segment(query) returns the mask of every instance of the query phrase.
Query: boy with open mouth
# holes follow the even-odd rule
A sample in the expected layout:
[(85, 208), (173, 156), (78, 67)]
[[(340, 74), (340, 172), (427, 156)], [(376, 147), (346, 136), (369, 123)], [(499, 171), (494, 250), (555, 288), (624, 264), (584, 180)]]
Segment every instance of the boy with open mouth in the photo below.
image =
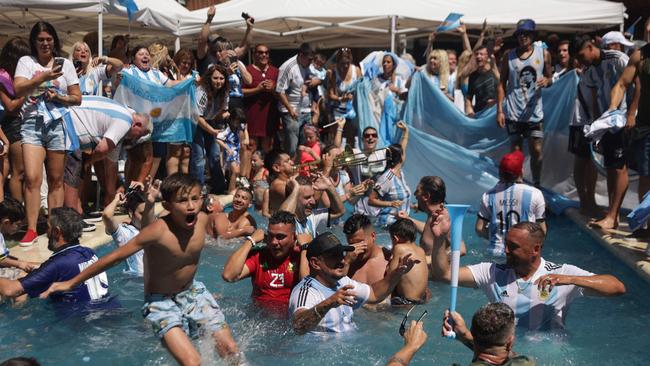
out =
[(208, 216), (200, 210), (202, 202), (201, 187), (195, 179), (186, 174), (176, 173), (163, 180), (160, 189), (163, 200), (163, 206), (168, 213), (143, 229), (138, 235), (123, 246), (110, 253), (69, 281), (54, 284), (40, 297), (45, 297), (54, 292), (67, 292), (97, 274), (115, 265), (140, 250), (144, 250), (145, 261), (144, 276), (145, 303), (143, 307), (143, 315), (152, 325), (154, 331), (169, 351), (180, 364), (200, 364), (201, 356), (191, 343), (190, 338), (209, 331), (215, 342), (217, 352), (223, 358), (227, 358), (230, 364), (241, 364), (244, 360), (238, 349), (219, 306), (208, 289), (200, 282), (194, 279), (205, 240)]

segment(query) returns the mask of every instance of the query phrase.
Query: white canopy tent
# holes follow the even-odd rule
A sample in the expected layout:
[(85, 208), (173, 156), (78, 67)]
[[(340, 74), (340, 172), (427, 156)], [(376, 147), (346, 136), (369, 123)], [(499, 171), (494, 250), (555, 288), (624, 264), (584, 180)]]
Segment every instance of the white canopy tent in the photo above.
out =
[[(623, 4), (597, 0), (505, 0), (491, 1), (469, 0), (411, 0), (407, 1), (381, 0), (273, 0), (231, 0), (217, 6), (217, 12), (211, 29), (231, 39), (239, 39), (246, 27), (240, 15), (243, 10), (256, 18), (255, 31), (255, 41), (264, 42), (275, 48), (294, 48), (299, 44), (306, 41), (313, 43), (319, 48), (348, 47), (393, 47), (396, 36), (408, 38), (423, 37), (433, 30), (452, 12), (464, 14), (463, 20), (469, 28), (479, 28), (485, 19), (492, 25), (507, 31), (512, 30), (520, 18), (533, 18), (541, 30), (560, 32), (570, 32), (587, 31), (622, 25), (625, 17), (625, 8)], [(198, 33), (205, 18), (207, 9), (192, 11), (193, 19), (182, 24), (181, 35)], [(198, 24), (190, 24), (198, 20)]]

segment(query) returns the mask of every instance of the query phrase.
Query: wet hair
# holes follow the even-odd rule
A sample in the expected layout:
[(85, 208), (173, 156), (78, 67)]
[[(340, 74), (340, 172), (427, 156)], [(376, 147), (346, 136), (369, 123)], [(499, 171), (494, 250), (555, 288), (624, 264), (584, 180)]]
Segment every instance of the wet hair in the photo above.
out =
[(161, 184), (160, 190), (163, 200), (167, 202), (171, 202), (175, 197), (189, 192), (192, 188), (196, 187), (200, 187), (200, 183), (193, 177), (188, 174), (180, 173), (174, 173), (163, 180)]
[(285, 224), (287, 224), (295, 226), (296, 218), (294, 214), (287, 211), (276, 211), (269, 219), (268, 225)]
[(299, 48), (299, 53), (305, 55), (311, 54), (315, 51), (314, 50), (308, 42), (305, 42), (301, 44)]
[(41, 365), (35, 358), (21, 357), (15, 357), (10, 359), (9, 359), (1, 363), (0, 362), (0, 366), (41, 366)]
[(254, 199), (254, 195), (253, 191), (249, 188), (248, 187), (240, 186), (241, 187), (237, 187), (236, 191), (240, 191), (239, 190), (246, 192), (250, 196), (250, 200), (253, 201)]
[(132, 193), (127, 192), (126, 199), (124, 206), (126, 208), (127, 212), (132, 217), (139, 205), (145, 202), (145, 193), (140, 190), (134, 190)]
[(403, 150), (400, 144), (391, 144), (386, 150), (386, 170), (393, 168), (402, 162)]
[(23, 205), (15, 199), (7, 197), (0, 203), (0, 221), (6, 219), (13, 223), (24, 220), (25, 218), (25, 209)]
[(36, 44), (39, 33), (44, 32), (48, 33), (53, 39), (54, 45), (53, 49), (53, 53), (54, 57), (58, 57), (61, 53), (61, 46), (60, 41), (54, 27), (50, 23), (42, 21), (38, 21), (32, 28), (30, 32), (29, 40), (31, 53), (32, 56), (37, 57), (38, 53)]
[(409, 242), (413, 242), (416, 240), (417, 230), (414, 223), (410, 219), (402, 218), (398, 218), (395, 222), (388, 227), (390, 235), (399, 237), (400, 239), (405, 240)]
[(427, 193), (430, 197), (430, 203), (440, 203), (445, 201), (446, 197), (446, 187), (443, 179), (437, 176), (424, 176), (419, 181), (418, 185), (422, 193)]
[(358, 230), (363, 229), (373, 228), (372, 222), (370, 220), (365, 214), (359, 213), (355, 213), (346, 220), (343, 228), (343, 232), (347, 235), (352, 235), (358, 231)]
[(178, 67), (179, 65), (183, 59), (188, 58), (190, 59), (190, 65), (191, 63), (190, 69), (194, 69), (195, 65), (195, 58), (193, 53), (190, 49), (186, 48), (180, 48), (176, 53), (173, 58), (174, 63), (175, 63)]
[(573, 43), (573, 49), (569, 51), (572, 54), (577, 54), (583, 48), (588, 44), (590, 44), (595, 47), (599, 49), (598, 43), (594, 41), (593, 37), (590, 37), (592, 36), (586, 34), (582, 34), (575, 37)]
[(471, 331), (476, 347), (483, 349), (499, 346), (503, 346), (507, 343), (509, 339), (514, 333), (515, 319), (513, 310), (507, 305), (503, 303), (489, 303), (480, 307), (473, 316), (471, 326)]
[(529, 233), (529, 237), (536, 243), (541, 244), (544, 242), (546, 235), (541, 225), (535, 222), (522, 221), (516, 224), (509, 229), (511, 230), (515, 229), (524, 230)]
[(13, 78), (18, 61), (22, 56), (30, 55), (31, 50), (29, 45), (24, 39), (19, 37), (15, 37), (6, 42), (2, 49), (0, 53), (0, 69), (3, 69)]
[(82, 216), (73, 209), (68, 207), (58, 207), (50, 210), (50, 224), (52, 228), (59, 228), (66, 243), (69, 244), (78, 244), (83, 231), (83, 221)]

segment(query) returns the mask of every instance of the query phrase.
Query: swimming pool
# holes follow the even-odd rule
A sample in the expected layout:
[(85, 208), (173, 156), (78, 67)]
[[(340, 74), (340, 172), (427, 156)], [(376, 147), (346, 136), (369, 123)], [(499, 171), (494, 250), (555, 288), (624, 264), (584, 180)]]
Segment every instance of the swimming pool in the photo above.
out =
[[(544, 248), (544, 258), (557, 263), (571, 263), (596, 273), (613, 273), (627, 285), (627, 294), (617, 298), (584, 298), (576, 300), (569, 312), (566, 331), (555, 333), (518, 332), (515, 350), (520, 353), (534, 356), (540, 365), (608, 365), (613, 364), (636, 365), (646, 364), (650, 354), (650, 339), (647, 335), (650, 322), (650, 285), (644, 282), (630, 269), (602, 248), (564, 216), (549, 219), (550, 232)], [(58, 319), (47, 302), (32, 299), (25, 307), (14, 309), (3, 305), (0, 311), (0, 360), (19, 355), (34, 356), (45, 365), (175, 365), (174, 361), (160, 344), (140, 315), (143, 293), (142, 281), (121, 272), (124, 267), (119, 266), (109, 271), (111, 292), (118, 295), (122, 305), (121, 309), (103, 313), (99, 312), (76, 318)], [(263, 318), (251, 304), (249, 280), (233, 284), (225, 283), (220, 277), (227, 255), (233, 250), (214, 246), (205, 248), (197, 276), (215, 293), (240, 347), (245, 353), (251, 365), (313, 365), (326, 363), (330, 365), (382, 365), (404, 343), (397, 331), (403, 315), (402, 311), (373, 313), (365, 310), (356, 311), (355, 318), (359, 330), (353, 334), (324, 338), (311, 336), (301, 337), (294, 335), (285, 320)], [(426, 344), (414, 358), (412, 365), (449, 365), (454, 362), (468, 364), (472, 356), (471, 352), (458, 342), (439, 337), (442, 314), (449, 302), (449, 285), (430, 283), (433, 299), (414, 313), (428, 309), (429, 315), (425, 319), (425, 329), (429, 336)], [(482, 254), (485, 244), (475, 236), (473, 229), (475, 213), (469, 213), (464, 222), (464, 238), (468, 247), (468, 255), (461, 259), (461, 265), (475, 263), (488, 257)], [(468, 322), (475, 310), (487, 300), (479, 290), (461, 289), (459, 293), (458, 308)], [(205, 365), (220, 364), (210, 341), (198, 341)], [(388, 243), (388, 235), (378, 235), (380, 243)], [(107, 253), (112, 247), (106, 246), (99, 250), (100, 255)]]

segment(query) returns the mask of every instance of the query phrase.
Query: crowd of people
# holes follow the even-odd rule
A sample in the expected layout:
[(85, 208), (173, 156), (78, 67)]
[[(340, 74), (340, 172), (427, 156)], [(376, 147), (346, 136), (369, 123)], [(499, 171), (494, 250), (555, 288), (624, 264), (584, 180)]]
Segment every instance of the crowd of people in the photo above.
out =
[[(42, 21), (33, 26), (28, 40), (10, 39), (0, 52), (0, 95), (4, 112), (0, 133), (0, 190), (0, 229), (1, 235), (14, 235), (24, 221), (27, 229), (19, 244), (27, 248), (37, 240), (39, 218), (47, 216), (47, 235), (52, 257), (39, 266), (10, 256), (0, 234), (0, 295), (23, 302), (26, 297), (49, 297), (56, 302), (102, 306), (113, 302), (105, 270), (124, 260), (134, 275), (143, 276), (145, 304), (142, 313), (169, 352), (182, 365), (200, 364), (201, 358), (190, 339), (202, 332), (212, 334), (219, 355), (235, 365), (247, 363), (213, 295), (195, 276), (207, 236), (242, 242), (227, 260), (221, 276), (227, 283), (251, 278), (253, 302), (272, 317), (288, 316), (296, 334), (354, 331), (353, 312), (359, 308), (410, 307), (430, 301), (429, 280), (450, 282), (450, 217), (445, 205), (447, 189), (443, 176), (421, 176), (416, 187), (409, 187), (403, 170), (409, 141), (409, 120), (396, 123), (398, 142), (382, 147), (379, 127), (360, 129), (354, 117), (355, 84), (365, 76), (347, 48), (341, 48), (329, 59), (305, 43), (278, 68), (270, 63), (270, 47), (252, 43), (253, 18), (248, 17), (246, 33), (239, 46), (209, 31), (216, 8), (210, 7), (195, 50), (179, 49), (173, 57), (162, 43), (130, 47), (128, 37), (115, 36), (109, 56), (93, 55), (88, 43), (76, 42), (66, 59), (54, 26)], [(490, 303), (476, 311), (469, 331), (459, 313), (446, 313), (441, 333), (453, 333), (474, 352), (473, 365), (534, 364), (533, 359), (513, 355), (514, 325), (534, 330), (563, 329), (569, 304), (582, 295), (616, 296), (625, 293), (625, 285), (615, 277), (545, 260), (541, 255), (547, 231), (545, 198), (540, 190), (544, 132), (541, 90), (574, 70), (579, 75), (574, 115), (565, 118), (570, 125), (569, 152), (575, 156), (574, 176), (582, 210), (602, 229), (615, 228), (628, 180), (628, 165), (640, 174), (639, 198), (650, 189), (649, 125), (650, 121), (650, 45), (638, 49), (619, 32), (609, 32), (599, 39), (587, 34), (568, 41), (550, 36), (545, 43), (535, 39), (536, 22), (527, 18), (517, 23), (515, 48), (506, 51), (502, 39), (484, 43), (488, 24), (473, 47), (464, 25), (457, 29), (463, 40), (463, 53), (435, 48), (437, 33), (430, 35), (425, 66), (415, 68), (470, 118), (496, 105), (496, 124), (510, 136), (511, 151), (500, 159), (498, 184), (482, 196), (475, 228), (478, 235), (488, 240), (487, 253), (507, 260), (502, 264), (486, 262), (459, 268), (458, 285), (484, 290)], [(193, 78), (197, 111), (193, 141), (163, 142), (152, 140), (152, 113), (133, 109), (129, 102), (111, 99), (125, 74), (166, 89)], [(595, 149), (603, 153), (610, 203), (604, 217), (595, 201), (596, 169), (591, 158), (593, 146), (582, 127), (616, 112), (628, 121), (624, 130), (605, 132)], [(386, 53), (372, 85), (398, 101), (408, 98), (411, 79), (396, 73), (397, 65), (409, 57)], [(387, 362), (391, 365), (406, 365), (426, 340), (421, 320), (411, 322), (407, 330), (405, 317), (401, 331), (406, 345)], [(79, 243), (83, 231), (94, 230), (93, 219), (100, 219), (119, 248), (100, 258)], [(102, 197), (91, 210), (88, 192), (93, 172), (101, 185)], [(532, 184), (524, 183), (524, 144), (528, 144)], [(377, 230), (387, 230), (392, 245), (389, 249), (376, 244)], [(232, 194), (232, 207), (225, 211), (214, 195)], [(258, 227), (252, 209), (269, 222), (266, 231)], [(343, 243), (329, 230), (340, 225), (348, 243)], [(254, 62), (247, 66), (240, 60), (250, 47)], [(412, 208), (427, 213), (424, 222), (411, 217)], [(115, 219), (119, 210), (129, 215), (127, 223)], [(155, 214), (155, 201), (162, 201), (163, 213)], [(644, 29), (650, 38), (650, 20)]]

